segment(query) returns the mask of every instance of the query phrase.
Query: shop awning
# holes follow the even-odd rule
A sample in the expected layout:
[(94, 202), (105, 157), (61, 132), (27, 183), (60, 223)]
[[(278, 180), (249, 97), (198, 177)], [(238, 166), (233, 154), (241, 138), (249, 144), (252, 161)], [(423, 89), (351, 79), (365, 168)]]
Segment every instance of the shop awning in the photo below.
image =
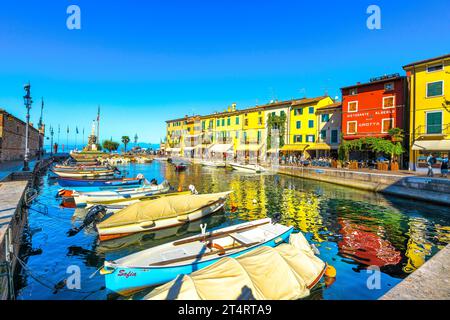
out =
[(450, 140), (430, 140), (428, 141), (416, 141), (413, 146), (411, 150), (420, 151), (450, 151)]
[(282, 151), (303, 151), (310, 146), (308, 145), (310, 144), (287, 144), (289, 145), (285, 145), (279, 150)]
[(252, 144), (242, 144), (237, 147), (237, 151), (259, 151), (262, 147), (264, 145)]
[(331, 150), (331, 146), (327, 145), (329, 144), (321, 143), (317, 143), (312, 145), (307, 148), (309, 150)]
[(212, 152), (221, 153), (225, 153), (229, 151), (233, 148), (233, 145), (231, 144), (216, 144), (212, 146), (210, 150)]

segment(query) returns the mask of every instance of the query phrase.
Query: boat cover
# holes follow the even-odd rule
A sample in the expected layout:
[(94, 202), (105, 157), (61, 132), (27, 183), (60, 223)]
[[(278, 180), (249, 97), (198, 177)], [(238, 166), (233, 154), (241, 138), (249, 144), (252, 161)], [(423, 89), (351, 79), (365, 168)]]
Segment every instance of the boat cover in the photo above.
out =
[(193, 195), (192, 194), (167, 197), (135, 203), (117, 212), (107, 219), (98, 224), (98, 228), (107, 228), (152, 221), (171, 218), (188, 214), (202, 208), (212, 204), (226, 197), (230, 192), (225, 192), (221, 193)]
[(291, 234), (290, 244), (282, 244), (275, 248), (263, 246), (237, 258), (223, 258), (216, 263), (189, 275), (181, 275), (176, 279), (166, 284), (156, 288), (145, 297), (146, 300), (230, 300), (286, 300), (299, 299), (308, 296), (310, 292), (309, 288), (319, 281), (323, 273), (326, 265), (322, 260), (315, 256), (309, 244), (302, 234)]

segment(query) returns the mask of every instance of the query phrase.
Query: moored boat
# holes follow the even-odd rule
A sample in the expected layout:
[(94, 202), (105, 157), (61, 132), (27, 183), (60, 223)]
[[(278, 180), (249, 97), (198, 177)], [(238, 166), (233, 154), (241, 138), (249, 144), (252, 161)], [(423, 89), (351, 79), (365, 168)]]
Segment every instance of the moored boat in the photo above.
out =
[(59, 177), (66, 178), (81, 178), (79, 179), (88, 178), (102, 177), (109, 176), (114, 176), (114, 175), (119, 172), (115, 169), (110, 169), (94, 170), (86, 169), (88, 170), (70, 171), (63, 171), (53, 170), (51, 171)]
[(209, 167), (220, 168), (224, 168), (226, 167), (226, 163), (225, 162), (215, 161), (202, 161), (201, 164), (202, 166)]
[(267, 171), (265, 169), (265, 168), (255, 164), (247, 164), (233, 163), (228, 164), (235, 170), (243, 172), (254, 173), (259, 173)]
[(325, 274), (328, 267), (326, 263), (316, 256), (306, 238), (300, 233), (294, 233), (289, 238), (289, 243), (284, 243), (276, 247), (262, 246), (235, 258), (226, 257), (203, 269), (196, 271), (189, 275), (181, 275), (172, 281), (154, 289), (144, 297), (144, 300), (271, 300), (295, 300), (307, 297)]
[(77, 191), (73, 192), (72, 196), (77, 206), (86, 205), (87, 202), (92, 203), (102, 203), (106, 201), (117, 200), (125, 199), (128, 200), (138, 199), (147, 196), (151, 196), (166, 193), (170, 191), (170, 187), (169, 182), (165, 181), (160, 184), (150, 185), (144, 185), (144, 187), (119, 190), (102, 191), (92, 192), (83, 192)]
[(131, 205), (115, 213), (111, 216), (96, 225), (100, 240), (103, 241), (122, 237), (130, 235), (134, 233), (162, 229), (184, 224), (200, 219), (213, 213), (218, 211), (223, 207), (228, 196), (232, 191), (212, 194), (199, 194), (165, 197), (154, 200), (141, 202)]
[(206, 267), (225, 257), (236, 257), (262, 246), (274, 247), (288, 240), (294, 228), (271, 222), (269, 218), (219, 229), (165, 244), (139, 252), (114, 261), (106, 261), (101, 273), (105, 275), (106, 287), (111, 290), (123, 294), (127, 294), (148, 287), (171, 281), (181, 274), (188, 274)]
[(65, 178), (58, 178), (58, 184), (63, 187), (112, 187), (135, 186), (140, 185), (144, 182), (144, 178), (119, 178), (121, 179), (113, 178), (105, 178), (85, 179), (69, 178), (63, 177)]

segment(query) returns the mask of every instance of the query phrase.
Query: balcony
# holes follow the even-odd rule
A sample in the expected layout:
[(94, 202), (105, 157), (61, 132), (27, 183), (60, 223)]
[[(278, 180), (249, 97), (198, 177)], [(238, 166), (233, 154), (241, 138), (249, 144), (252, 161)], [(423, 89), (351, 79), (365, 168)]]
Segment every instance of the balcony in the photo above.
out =
[(450, 124), (438, 124), (434, 125), (422, 125), (416, 128), (416, 136), (426, 138), (442, 138), (450, 134)]

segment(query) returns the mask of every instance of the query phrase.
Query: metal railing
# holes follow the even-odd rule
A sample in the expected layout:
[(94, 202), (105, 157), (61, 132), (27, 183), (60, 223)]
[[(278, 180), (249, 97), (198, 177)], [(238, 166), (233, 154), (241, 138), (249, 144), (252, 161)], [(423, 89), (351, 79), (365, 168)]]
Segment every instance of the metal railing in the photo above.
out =
[(416, 130), (416, 134), (417, 136), (430, 135), (445, 135), (450, 134), (450, 124), (438, 124), (434, 125), (422, 125), (417, 127)]

